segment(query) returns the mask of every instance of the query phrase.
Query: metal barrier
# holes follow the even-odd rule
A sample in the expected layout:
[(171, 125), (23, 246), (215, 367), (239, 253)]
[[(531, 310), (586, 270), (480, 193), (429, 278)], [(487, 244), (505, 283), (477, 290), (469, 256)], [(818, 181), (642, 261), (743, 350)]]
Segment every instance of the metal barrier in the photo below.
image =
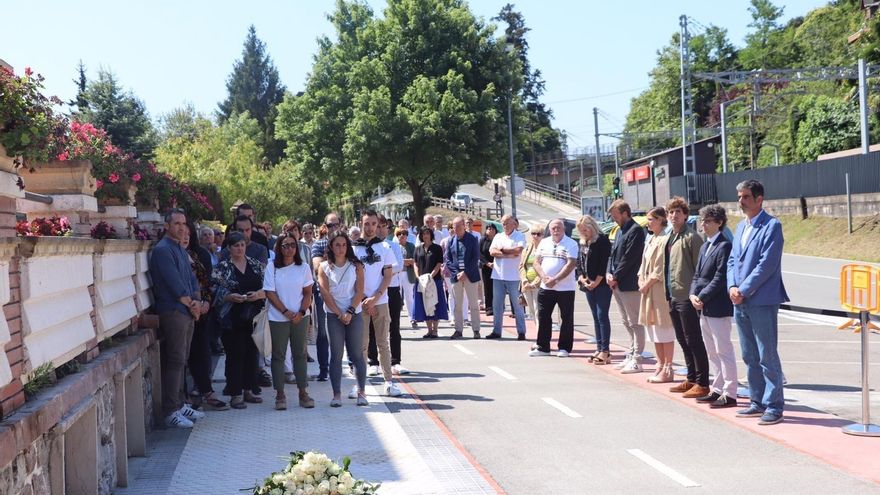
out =
[(580, 198), (573, 194), (563, 190), (559, 190), (535, 181), (523, 178), (525, 189), (523, 193), (526, 197), (531, 197), (538, 200), (542, 195), (565, 203), (580, 208)]
[(475, 206), (473, 203), (469, 205), (465, 205), (457, 201), (454, 201), (446, 198), (430, 197), (431, 205), (435, 207), (461, 212), (472, 216), (489, 219), (496, 218), (500, 218), (503, 213), (502, 208), (492, 207), (487, 207)]

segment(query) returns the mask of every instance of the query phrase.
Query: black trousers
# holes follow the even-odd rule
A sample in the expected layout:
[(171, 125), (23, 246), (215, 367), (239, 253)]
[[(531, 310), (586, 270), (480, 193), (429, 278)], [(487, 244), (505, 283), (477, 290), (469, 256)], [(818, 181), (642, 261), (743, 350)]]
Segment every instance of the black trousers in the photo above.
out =
[(555, 307), (559, 305), (561, 316), (561, 321), (558, 342), (558, 349), (571, 352), (573, 348), (574, 332), (573, 317), (576, 291), (559, 291), (543, 289), (539, 289), (537, 298), (538, 328), (537, 346), (541, 351), (550, 352), (552, 333), (552, 313)]
[[(388, 303), (390, 319), (390, 328), (389, 335), (392, 360), (391, 366), (401, 364), (401, 345), (400, 320), (402, 309), (404, 302), (400, 291), (400, 287), (388, 287)], [(379, 366), (377, 346), (374, 329), (371, 322), (370, 327), (368, 347), (368, 364), (371, 366)]]
[(252, 325), (248, 324), (243, 328), (232, 328), (224, 329), (222, 339), (226, 352), (226, 390), (230, 396), (242, 395), (243, 390), (252, 391), (256, 386), (256, 372), (258, 351), (251, 336), (253, 330)]
[(484, 295), (483, 300), (486, 312), (492, 312), (493, 293), (492, 268), (481, 267), (481, 274), (482, 278)]
[(687, 368), (687, 380), (704, 387), (709, 387), (709, 363), (701, 331), (699, 315), (690, 301), (680, 301), (670, 300), (670, 313), (677, 340), (682, 350)]
[(196, 390), (202, 395), (213, 392), (211, 376), (212, 360), (212, 355), (210, 347), (211, 335), (212, 330), (209, 319), (213, 317), (210, 313), (201, 317), (194, 325), (194, 331), (189, 353), (188, 362), (189, 371), (192, 377)]

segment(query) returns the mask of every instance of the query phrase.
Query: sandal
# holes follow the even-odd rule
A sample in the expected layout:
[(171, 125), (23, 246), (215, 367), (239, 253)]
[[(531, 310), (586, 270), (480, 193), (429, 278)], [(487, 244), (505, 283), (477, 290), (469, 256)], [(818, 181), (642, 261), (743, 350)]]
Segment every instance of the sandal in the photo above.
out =
[(315, 401), (306, 393), (301, 393), (299, 396), (299, 403), (300, 407), (305, 408), (315, 408)]
[(216, 398), (213, 393), (207, 393), (202, 398), (202, 405), (207, 409), (218, 411), (227, 410), (231, 407), (225, 402)]
[(595, 352), (590, 356), (586, 359), (590, 362), (594, 362), (592, 361), (597, 358), (602, 353), (598, 350)]
[(236, 409), (243, 409), (247, 408), (247, 404), (244, 401), (241, 395), (232, 396), (229, 404), (231, 408)]
[(263, 399), (257, 395), (256, 395), (250, 391), (245, 391), (243, 397), (243, 399), (245, 402), (258, 404), (263, 402)]
[(276, 395), (275, 404), (275, 409), (278, 410), (286, 410), (287, 408), (286, 396), (282, 394), (278, 394)]
[(592, 359), (592, 363), (595, 365), (605, 365), (610, 364), (611, 360), (610, 353), (606, 351), (603, 351), (597, 356)]

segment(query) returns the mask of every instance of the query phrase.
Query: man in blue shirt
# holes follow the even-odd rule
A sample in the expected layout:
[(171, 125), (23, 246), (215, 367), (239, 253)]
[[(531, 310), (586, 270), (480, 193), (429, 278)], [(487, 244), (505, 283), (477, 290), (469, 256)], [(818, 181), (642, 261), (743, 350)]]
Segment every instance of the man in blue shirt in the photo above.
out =
[(760, 417), (759, 425), (772, 425), (782, 421), (784, 404), (783, 387), (783, 375), (777, 349), (777, 317), (780, 304), (789, 300), (783, 284), (781, 273), (781, 263), (784, 241), (781, 223), (762, 209), (765, 188), (758, 180), (747, 180), (737, 185), (738, 202), (746, 218), (737, 226), (727, 267), (727, 283), (729, 296), (734, 305), (734, 318), (738, 327), (743, 360), (746, 364), (751, 406), (736, 413), (740, 417)]
[[(199, 285), (191, 266), (189, 257), (180, 242), (189, 234), (184, 210), (172, 209), (165, 216), (165, 235), (153, 249), (149, 264), (156, 309), (160, 319), (161, 340), (160, 349), (162, 375), (162, 412), (167, 426), (190, 429), (193, 425), (191, 420), (202, 418), (205, 414), (192, 409), (185, 401), (184, 380), (184, 370), (194, 329), (194, 322), (209, 309), (207, 303), (200, 300)], [(198, 242), (193, 238), (189, 242)]]

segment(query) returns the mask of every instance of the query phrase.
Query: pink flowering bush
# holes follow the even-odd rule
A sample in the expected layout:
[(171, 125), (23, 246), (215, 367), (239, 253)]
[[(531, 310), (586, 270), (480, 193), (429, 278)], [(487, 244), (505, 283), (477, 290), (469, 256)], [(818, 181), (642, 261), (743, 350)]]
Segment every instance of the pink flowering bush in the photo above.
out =
[(106, 222), (105, 221), (101, 221), (90, 229), (90, 234), (93, 239), (117, 239), (118, 235), (114, 227)]
[(49, 161), (61, 147), (65, 133), (67, 122), (65, 118), (55, 114), (53, 106), (62, 104), (57, 97), (46, 98), (41, 92), (44, 78), (38, 74), (34, 74), (30, 68), (26, 68), (23, 76), (16, 76), (11, 70), (0, 66), (0, 142), (6, 150), (7, 155), (14, 157), (16, 166), (32, 167), (32, 163)]
[(30, 222), (24, 221), (17, 222), (16, 231), (19, 236), (27, 237), (42, 236), (67, 236), (72, 235), (72, 229), (67, 217), (53, 216), (49, 218), (36, 218)]

